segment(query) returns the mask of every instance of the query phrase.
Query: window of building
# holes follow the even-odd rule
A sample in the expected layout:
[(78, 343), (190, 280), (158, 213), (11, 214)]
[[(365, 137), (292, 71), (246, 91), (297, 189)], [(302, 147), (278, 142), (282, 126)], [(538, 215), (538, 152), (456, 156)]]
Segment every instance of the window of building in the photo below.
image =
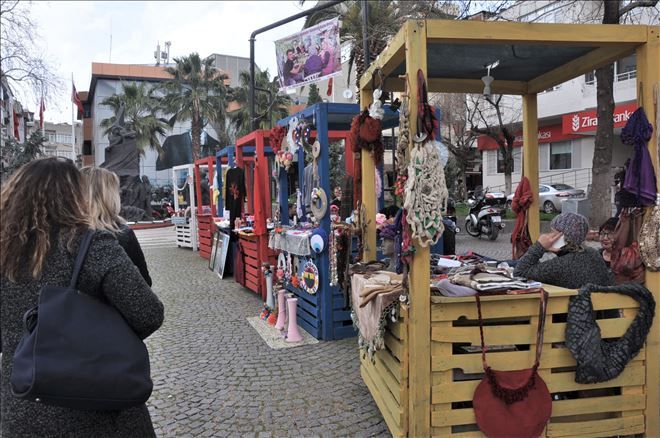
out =
[(66, 144), (70, 144), (72, 138), (71, 134), (67, 134), (57, 133), (58, 134), (53, 134), (52, 137), (54, 139), (51, 139), (51, 134), (49, 134), (49, 141), (52, 142), (62, 143)]
[(636, 77), (636, 53), (629, 56), (621, 59), (616, 62), (616, 80), (619, 81), (625, 80), (632, 79)]
[(590, 85), (595, 84), (595, 71), (592, 71), (585, 74), (585, 84)]
[(550, 144), (550, 170), (567, 169), (572, 169), (572, 141), (565, 141), (563, 142), (556, 142)]

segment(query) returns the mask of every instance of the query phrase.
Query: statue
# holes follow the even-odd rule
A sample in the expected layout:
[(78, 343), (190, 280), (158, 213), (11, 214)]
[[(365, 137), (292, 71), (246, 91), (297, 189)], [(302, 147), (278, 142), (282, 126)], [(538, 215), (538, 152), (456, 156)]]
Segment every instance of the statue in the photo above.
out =
[(146, 176), (140, 178), (139, 165), (139, 151), (137, 146), (136, 133), (125, 126), (125, 108), (122, 104), (117, 114), (115, 121), (108, 131), (109, 146), (105, 148), (105, 162), (100, 166), (117, 174), (120, 179), (121, 201), (122, 208), (120, 213), (123, 218), (130, 222), (135, 222), (145, 220), (152, 220), (151, 199), (151, 184)]

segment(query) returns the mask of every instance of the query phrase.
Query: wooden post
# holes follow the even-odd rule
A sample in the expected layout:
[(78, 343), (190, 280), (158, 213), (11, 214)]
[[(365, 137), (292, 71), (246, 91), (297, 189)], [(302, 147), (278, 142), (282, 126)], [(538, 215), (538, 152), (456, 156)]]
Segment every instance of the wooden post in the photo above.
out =
[[(415, 253), (410, 271), (409, 286), (410, 290), (409, 331), (409, 419), (408, 434), (412, 437), (429, 436), (431, 431), (430, 413), (431, 407), (431, 359), (430, 350), (431, 342), (430, 307), (430, 247), (423, 248), (415, 241)], [(406, 38), (405, 42), (406, 68), (410, 84), (410, 126), (411, 140), (409, 148), (413, 147), (412, 138), (417, 131), (418, 102), (417, 95), (417, 74), (420, 69), (427, 81), (427, 58), (426, 25), (425, 21), (407, 21), (406, 26)]]
[[(660, 145), (655, 134), (660, 127), (656, 123), (656, 116), (655, 111), (660, 111), (660, 101), (654, 106), (653, 89), (660, 86), (660, 27), (649, 26), (647, 43), (637, 50), (637, 80), (638, 102), (644, 109), (654, 130), (648, 145), (650, 155), (653, 161), (656, 175), (660, 176), (660, 162), (658, 162), (658, 149)], [(660, 436), (660, 419), (658, 414), (660, 410), (660, 367), (657, 362), (660, 355), (660, 323), (656, 317), (646, 341), (646, 431), (645, 436), (652, 437)], [(646, 270), (646, 286), (652, 293), (657, 303), (660, 301), (660, 272), (654, 272)], [(660, 178), (657, 178), (657, 190), (660, 194)]]
[(533, 195), (533, 200), (528, 212), (528, 227), (532, 241), (536, 241), (539, 237), (540, 231), (539, 192), (539, 165), (538, 142), (537, 94), (525, 94), (523, 97), (523, 175), (527, 177), (529, 181)]
[[(376, 251), (376, 228), (375, 224), (376, 216), (377, 197), (375, 191), (375, 166), (373, 158), (371, 154), (363, 150), (361, 153), (361, 165), (362, 203), (366, 212), (366, 220), (370, 222), (367, 228), (366, 236), (362, 236), (364, 245), (363, 256), (363, 261), (371, 261), (376, 260), (377, 256)], [(373, 100), (372, 89), (361, 89), (360, 100), (362, 109), (369, 107)]]

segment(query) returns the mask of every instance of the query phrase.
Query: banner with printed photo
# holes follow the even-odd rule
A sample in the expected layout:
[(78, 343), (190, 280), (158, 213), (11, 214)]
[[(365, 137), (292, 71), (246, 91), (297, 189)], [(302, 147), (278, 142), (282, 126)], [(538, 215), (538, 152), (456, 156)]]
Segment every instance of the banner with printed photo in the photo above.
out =
[(275, 42), (280, 90), (285, 90), (298, 87), (323, 80), (341, 73), (341, 50), (339, 32), (339, 19), (335, 18), (318, 24), (293, 35), (279, 40)]

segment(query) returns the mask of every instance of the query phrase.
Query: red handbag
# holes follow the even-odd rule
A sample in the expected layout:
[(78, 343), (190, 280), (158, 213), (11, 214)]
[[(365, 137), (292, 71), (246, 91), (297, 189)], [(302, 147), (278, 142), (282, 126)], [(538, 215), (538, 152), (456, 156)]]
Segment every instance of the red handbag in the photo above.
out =
[(536, 344), (536, 356), (534, 366), (530, 369), (511, 371), (497, 371), (490, 368), (486, 361), (486, 349), (483, 333), (483, 325), (479, 295), (476, 295), (481, 339), (483, 367), (485, 374), (475, 391), (473, 398), (473, 407), (479, 428), (488, 437), (517, 438), (528, 438), (540, 436), (544, 429), (551, 415), (552, 405), (551, 396), (546, 384), (537, 372), (539, 365), (542, 348), (547, 302), (547, 292), (542, 290), (540, 305)]

